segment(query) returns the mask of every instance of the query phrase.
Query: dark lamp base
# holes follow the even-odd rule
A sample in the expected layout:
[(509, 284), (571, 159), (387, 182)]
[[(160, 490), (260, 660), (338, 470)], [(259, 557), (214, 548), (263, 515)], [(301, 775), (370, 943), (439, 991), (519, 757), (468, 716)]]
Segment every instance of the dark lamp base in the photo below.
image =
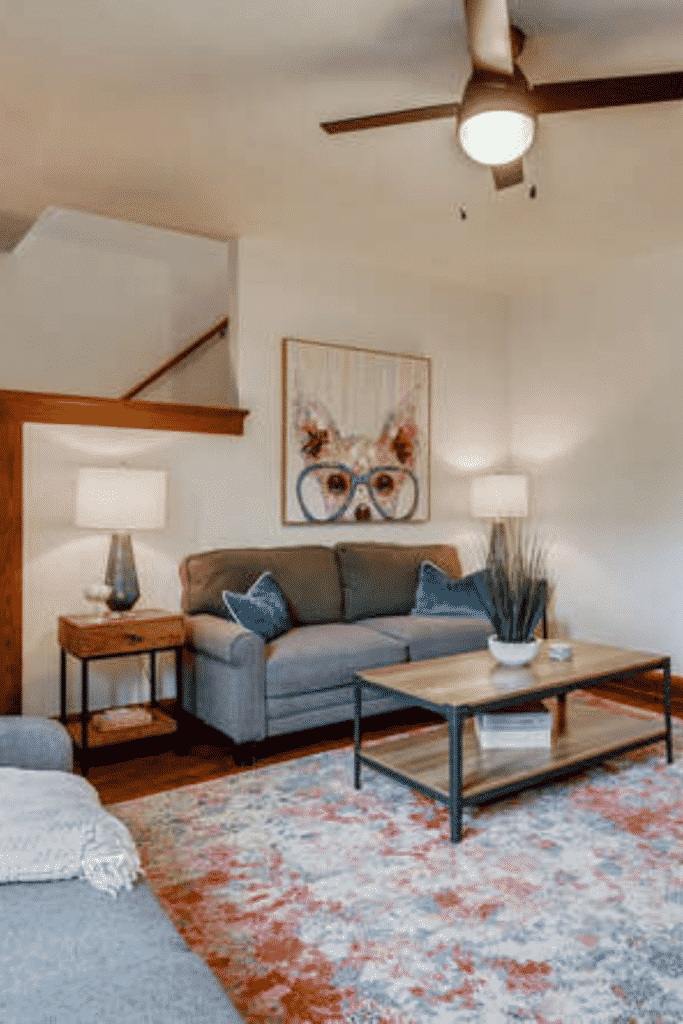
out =
[(105, 578), (105, 583), (112, 588), (111, 593), (106, 602), (111, 611), (118, 612), (130, 610), (139, 598), (140, 594), (130, 534), (122, 534), (114, 533), (112, 538), (108, 556)]

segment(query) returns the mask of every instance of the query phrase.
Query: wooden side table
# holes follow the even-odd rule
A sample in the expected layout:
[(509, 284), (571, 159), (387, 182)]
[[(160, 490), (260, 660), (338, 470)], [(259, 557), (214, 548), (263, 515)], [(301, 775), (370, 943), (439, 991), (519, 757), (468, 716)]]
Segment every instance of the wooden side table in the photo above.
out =
[[(60, 697), (60, 721), (69, 729), (75, 744), (80, 750), (81, 771), (86, 775), (89, 767), (88, 752), (90, 748), (121, 743), (137, 739), (176, 732), (178, 726), (176, 721), (158, 706), (156, 691), (156, 654), (160, 651), (175, 650), (177, 700), (181, 700), (182, 670), (182, 653), (184, 642), (184, 620), (181, 613), (146, 609), (104, 616), (80, 615), (60, 616), (58, 622), (58, 636), (61, 652)], [(93, 725), (88, 707), (89, 661), (141, 654), (150, 654), (151, 710), (153, 720), (143, 725), (101, 731)], [(66, 708), (66, 653), (81, 659), (81, 704), (80, 721), (67, 721)]]

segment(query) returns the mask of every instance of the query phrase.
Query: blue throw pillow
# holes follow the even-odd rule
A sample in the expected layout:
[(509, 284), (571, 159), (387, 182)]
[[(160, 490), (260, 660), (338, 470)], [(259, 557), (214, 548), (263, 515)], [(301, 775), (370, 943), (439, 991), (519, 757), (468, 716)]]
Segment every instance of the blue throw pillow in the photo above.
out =
[(420, 564), (419, 580), (415, 596), (415, 604), (410, 613), (414, 615), (456, 616), (480, 619), (485, 619), (489, 617), (480, 596), (480, 588), (485, 589), (486, 569), (458, 579), (454, 579), (430, 562), (426, 561)]
[(257, 634), (269, 642), (291, 629), (291, 620), (286, 600), (279, 586), (271, 573), (266, 571), (259, 578), (249, 589), (245, 595), (225, 590), (222, 595), (223, 600), (231, 617), (244, 628)]

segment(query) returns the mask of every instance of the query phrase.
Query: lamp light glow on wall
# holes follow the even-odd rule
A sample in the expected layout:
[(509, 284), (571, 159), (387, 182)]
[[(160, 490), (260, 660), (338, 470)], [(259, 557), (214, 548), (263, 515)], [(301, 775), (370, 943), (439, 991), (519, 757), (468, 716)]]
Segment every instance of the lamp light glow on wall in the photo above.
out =
[(107, 603), (111, 610), (119, 612), (132, 608), (140, 594), (130, 535), (130, 531), (162, 529), (165, 523), (166, 487), (166, 471), (123, 468), (82, 467), (78, 472), (76, 495), (76, 526), (113, 531), (104, 582), (112, 588)]

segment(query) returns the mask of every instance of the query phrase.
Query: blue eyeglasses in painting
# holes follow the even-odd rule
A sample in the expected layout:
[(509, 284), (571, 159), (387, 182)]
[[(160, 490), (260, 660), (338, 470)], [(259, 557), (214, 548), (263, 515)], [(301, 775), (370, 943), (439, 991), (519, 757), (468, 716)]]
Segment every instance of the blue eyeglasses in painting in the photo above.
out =
[(419, 482), (412, 470), (406, 467), (387, 464), (375, 466), (363, 473), (357, 473), (349, 466), (339, 462), (321, 462), (311, 464), (300, 473), (296, 485), (297, 497), (302, 511), (308, 522), (334, 522), (343, 519), (349, 509), (354, 506), (352, 518), (357, 521), (376, 519), (391, 521), (404, 521), (413, 518), (419, 499)]

